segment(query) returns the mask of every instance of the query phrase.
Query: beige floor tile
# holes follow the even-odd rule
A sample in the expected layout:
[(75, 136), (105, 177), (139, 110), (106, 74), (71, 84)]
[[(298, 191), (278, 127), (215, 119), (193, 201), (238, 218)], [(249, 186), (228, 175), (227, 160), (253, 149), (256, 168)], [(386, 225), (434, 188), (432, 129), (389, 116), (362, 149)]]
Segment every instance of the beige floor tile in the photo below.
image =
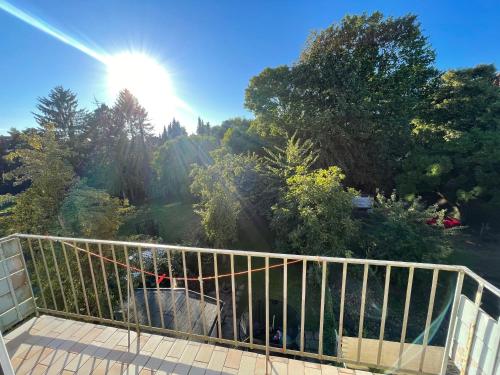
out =
[(224, 366), (230, 368), (238, 370), (239, 369), (242, 355), (242, 351), (235, 349), (230, 349), (228, 352)]
[(209, 344), (202, 344), (199, 350), (195, 359), (197, 361), (207, 363), (209, 362), (214, 349), (214, 346)]
[(243, 375), (253, 375), (255, 372), (255, 368), (257, 360), (257, 356), (248, 356), (246, 352), (242, 355), (241, 359), (240, 366), (238, 373), (238, 374)]

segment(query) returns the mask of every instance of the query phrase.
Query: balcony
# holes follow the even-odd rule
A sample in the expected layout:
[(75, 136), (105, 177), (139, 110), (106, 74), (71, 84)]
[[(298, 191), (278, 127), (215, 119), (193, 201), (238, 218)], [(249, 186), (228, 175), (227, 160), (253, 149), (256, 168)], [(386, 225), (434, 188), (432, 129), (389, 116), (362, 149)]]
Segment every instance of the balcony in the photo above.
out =
[(306, 256), (244, 251), (220, 250), (140, 243), (18, 234), (0, 239), (0, 323), (6, 346), (0, 345), (0, 363), (5, 373), (34, 374), (255, 374), (363, 374), (374, 372), (433, 375), (450, 373), (494, 375), (500, 373), (499, 348), (500, 290), (465, 267), (460, 266)]

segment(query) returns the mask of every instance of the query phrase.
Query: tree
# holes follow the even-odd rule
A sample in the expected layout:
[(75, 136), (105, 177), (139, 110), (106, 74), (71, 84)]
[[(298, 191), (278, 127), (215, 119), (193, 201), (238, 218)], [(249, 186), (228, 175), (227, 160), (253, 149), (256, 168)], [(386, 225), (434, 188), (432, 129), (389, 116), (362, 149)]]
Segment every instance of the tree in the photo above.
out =
[(168, 201), (189, 200), (191, 196), (189, 188), (190, 182), (190, 173), (193, 165), (207, 166), (212, 163), (212, 158), (209, 153), (216, 148), (216, 142), (212, 137), (200, 136), (183, 136), (169, 140), (161, 145), (154, 153), (153, 166), (156, 173), (157, 179), (155, 186), (155, 193)]
[[(424, 111), (413, 123), (414, 147), (408, 154), (403, 163), (403, 171), (397, 178), (398, 187), (401, 194), (410, 198), (419, 195), (433, 195), (452, 206), (456, 207), (463, 213), (477, 202), (497, 212), (500, 207), (500, 88), (494, 84), (497, 69), (491, 65), (481, 65), (474, 68), (449, 71), (441, 75)], [(488, 221), (484, 216), (479, 220)]]
[(312, 255), (337, 256), (349, 256), (351, 252), (350, 245), (352, 241), (358, 235), (358, 223), (352, 216), (352, 200), (355, 194), (354, 190), (344, 188), (341, 183), (344, 177), (339, 167), (331, 167), (327, 169), (321, 169), (310, 172), (306, 172), (303, 168), (299, 168), (296, 174), (287, 179), (287, 189), (273, 208), (273, 218), (271, 224), (276, 233), (280, 245), (297, 253)]
[(1, 217), (3, 222), (13, 231), (28, 233), (46, 233), (49, 229), (57, 226), (57, 214), (68, 189), (73, 182), (74, 174), (72, 169), (66, 160), (68, 153), (57, 143), (55, 131), (50, 125), (42, 134), (22, 134), (21, 137), (27, 145), (9, 153), (6, 158), (11, 162), (17, 161), (19, 166), (5, 175), (6, 179), (14, 180), (14, 185), (29, 183), (29, 188), (13, 197), (13, 206), (7, 207), (6, 215)]
[(84, 181), (81, 181), (70, 190), (62, 205), (60, 212), (60, 219), (63, 234), (80, 237), (107, 239), (112, 239), (116, 234), (120, 225), (122, 224), (125, 216), (130, 210), (128, 202), (112, 197), (103, 190), (94, 189), (86, 185)]
[(263, 134), (292, 134), (297, 132), (298, 136), (313, 141), (320, 153), (319, 166), (338, 165), (346, 174), (346, 183), (366, 191), (375, 191), (376, 187), (390, 188), (401, 158), (406, 154), (411, 138), (410, 120), (418, 113), (421, 101), (426, 95), (427, 83), (437, 74), (433, 67), (434, 53), (423, 36), (415, 16), (409, 15), (397, 18), (384, 18), (379, 12), (370, 15), (346, 16), (341, 22), (311, 36), (300, 58), (294, 65), (266, 69), (251, 80), (246, 92), (245, 106), (257, 116), (252, 126)]
[(83, 109), (79, 109), (77, 95), (69, 89), (65, 89), (61, 86), (57, 86), (49, 92), (48, 97), (42, 97), (38, 98), (37, 111), (34, 115), (36, 121), (43, 130), (53, 125), (56, 138), (61, 144), (67, 147), (70, 152), (68, 156), (71, 163), (77, 172), (81, 172), (84, 168), (85, 160), (85, 135), (87, 131), (87, 112)]
[(77, 95), (69, 89), (65, 89), (61, 86), (57, 86), (49, 92), (47, 97), (39, 97), (37, 107), (38, 113), (34, 113), (35, 119), (39, 125), (43, 128), (50, 126), (54, 127), (56, 138), (62, 140), (71, 142), (73, 146), (77, 136), (83, 132), (85, 111), (78, 108), (78, 102)]
[(199, 198), (199, 202), (196, 206), (197, 212), (201, 217), (206, 236), (216, 247), (225, 247), (237, 240), (239, 227), (242, 222), (253, 222), (249, 218), (262, 216), (261, 206), (268, 211), (270, 206), (267, 200), (267, 182), (263, 167), (256, 155), (236, 155), (219, 152), (215, 154), (215, 160), (213, 164), (205, 167), (195, 165), (192, 170), (191, 175), (193, 179), (191, 190), (194, 195)]
[(199, 135), (204, 135), (208, 136), (211, 135), (211, 130), (210, 123), (208, 122), (205, 123), (202, 119), (198, 117), (197, 128), (196, 134)]
[(111, 156), (106, 162), (111, 167), (107, 170), (113, 174), (106, 176), (108, 181), (107, 186), (110, 193), (123, 199), (128, 199), (132, 203), (141, 203), (148, 197), (152, 175), (151, 164), (151, 150), (148, 146), (149, 140), (152, 135), (152, 127), (147, 118), (147, 111), (141, 106), (136, 98), (127, 90), (122, 90), (112, 110), (112, 117), (113, 125), (116, 129), (115, 145)]
[(171, 123), (168, 124), (166, 131), (166, 139), (169, 140), (176, 138), (176, 137), (185, 136), (187, 135), (187, 132), (185, 128), (181, 126), (179, 121), (178, 121), (174, 118)]

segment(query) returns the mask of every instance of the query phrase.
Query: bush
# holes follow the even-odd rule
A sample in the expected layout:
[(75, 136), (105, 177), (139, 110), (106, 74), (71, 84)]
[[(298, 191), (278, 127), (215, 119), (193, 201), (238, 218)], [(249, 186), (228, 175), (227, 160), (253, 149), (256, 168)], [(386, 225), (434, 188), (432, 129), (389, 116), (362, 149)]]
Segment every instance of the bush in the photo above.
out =
[[(373, 211), (363, 220), (362, 229), (362, 235), (360, 239), (361, 254), (367, 258), (399, 261), (436, 263), (442, 261), (451, 251), (450, 235), (456, 233), (456, 229), (444, 229), (443, 222), (445, 212), (438, 209), (436, 205), (426, 207), (419, 199), (415, 199), (409, 203), (399, 199), (394, 192), (390, 197), (386, 199), (382, 194), (377, 195)], [(426, 223), (430, 218), (438, 218), (433, 226)]]
[(283, 251), (292, 251), (303, 254), (333, 256), (350, 256), (349, 244), (358, 232), (358, 223), (352, 216), (352, 200), (355, 194), (354, 190), (344, 188), (341, 183), (344, 177), (339, 167), (333, 167), (307, 172), (299, 166), (298, 173), (287, 179), (287, 188), (278, 202), (273, 208), (272, 226), (277, 235), (280, 246), (284, 246)]

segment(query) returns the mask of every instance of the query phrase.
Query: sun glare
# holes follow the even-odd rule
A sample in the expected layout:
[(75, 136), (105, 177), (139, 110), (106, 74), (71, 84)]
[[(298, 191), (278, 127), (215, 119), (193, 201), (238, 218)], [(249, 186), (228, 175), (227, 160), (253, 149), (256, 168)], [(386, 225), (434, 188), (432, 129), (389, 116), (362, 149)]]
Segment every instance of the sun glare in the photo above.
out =
[(107, 84), (110, 97), (114, 99), (121, 90), (128, 89), (148, 111), (150, 119), (157, 125), (168, 121), (175, 111), (178, 100), (175, 95), (172, 83), (169, 75), (165, 68), (158, 62), (150, 56), (140, 53), (126, 52), (111, 56), (106, 63), (107, 71)]

